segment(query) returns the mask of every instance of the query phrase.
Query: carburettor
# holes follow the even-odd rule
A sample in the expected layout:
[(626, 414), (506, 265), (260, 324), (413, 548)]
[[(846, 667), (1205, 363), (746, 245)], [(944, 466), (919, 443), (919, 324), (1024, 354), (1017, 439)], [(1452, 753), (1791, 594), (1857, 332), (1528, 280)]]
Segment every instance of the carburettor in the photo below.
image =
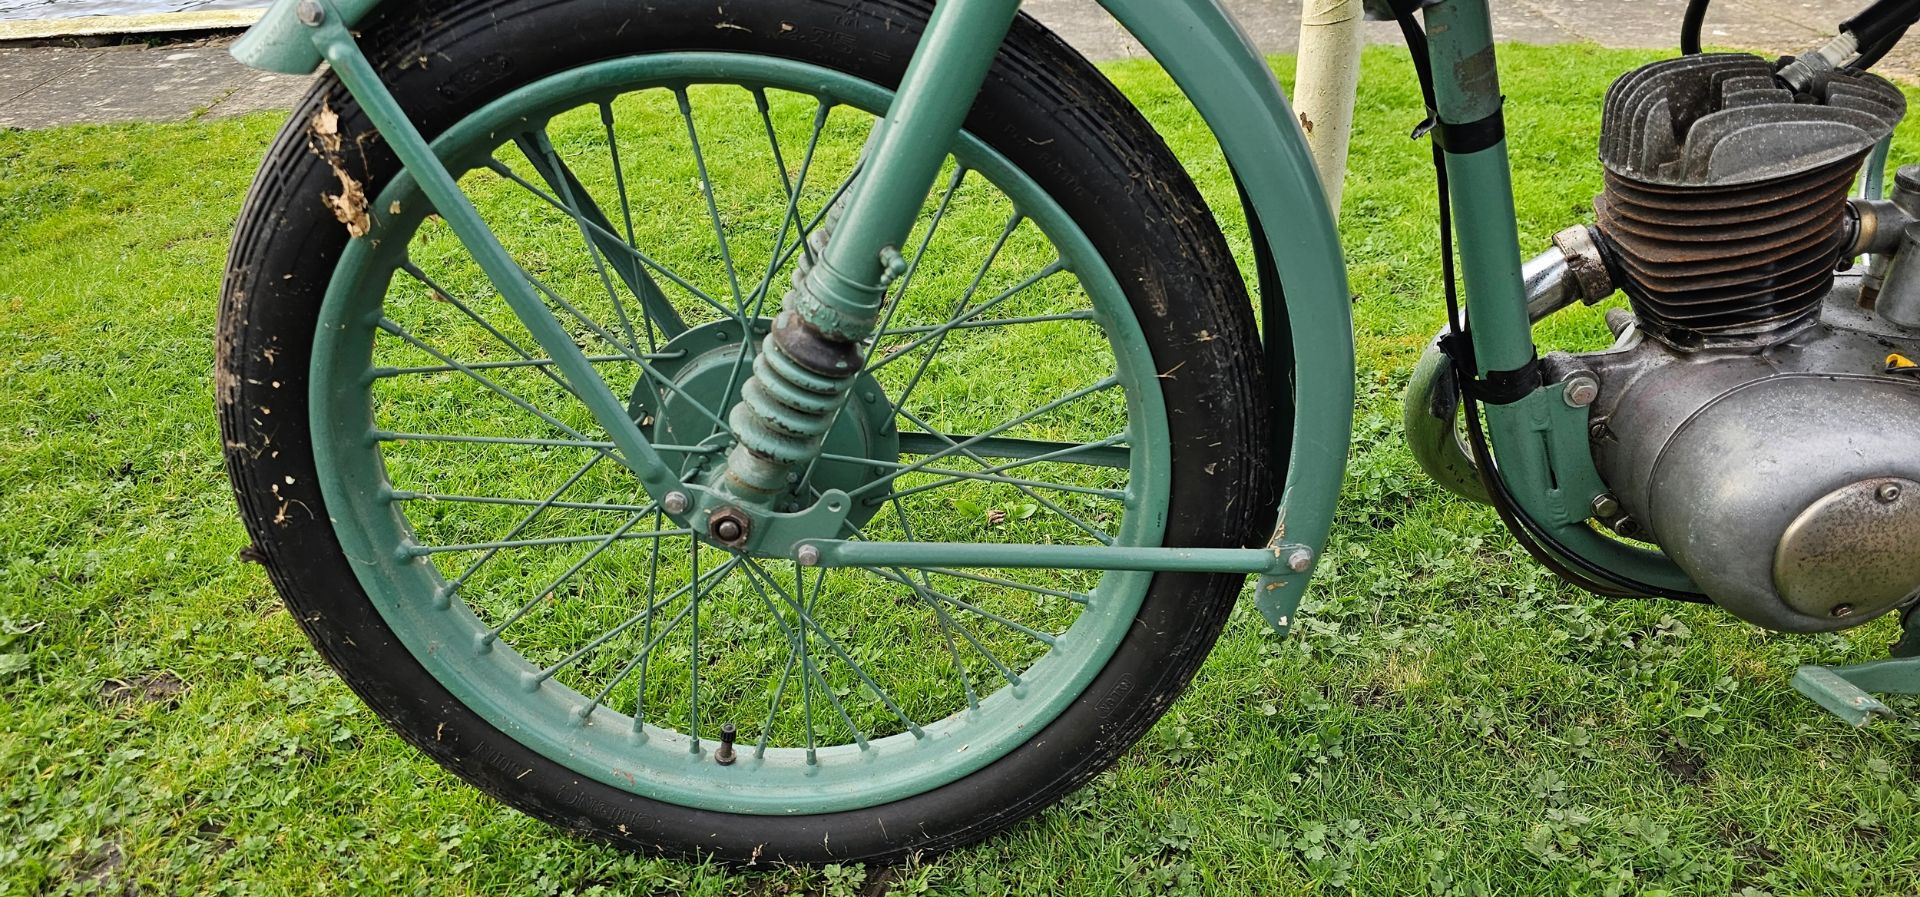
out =
[[(1891, 201), (1849, 200), (1863, 161), (1905, 113), (1902, 93), (1876, 76), (1833, 69), (1798, 87), (1786, 85), (1769, 62), (1743, 54), (1707, 54), (1657, 62), (1619, 78), (1607, 95), (1600, 153), (1607, 177), (1592, 235), (1609, 274), (1632, 304), (1608, 317), (1618, 342), (1604, 353), (1548, 355), (1547, 376), (1570, 385), (1569, 400), (1590, 403), (1594, 462), (1612, 493), (1595, 504), (1602, 521), (1622, 536), (1658, 544), (1718, 605), (1756, 624), (1782, 631), (1822, 631), (1854, 626), (1920, 597), (1920, 375), (1920, 299), (1920, 165), (1900, 172)], [(1864, 254), (1870, 263), (1836, 276), (1836, 269)]]

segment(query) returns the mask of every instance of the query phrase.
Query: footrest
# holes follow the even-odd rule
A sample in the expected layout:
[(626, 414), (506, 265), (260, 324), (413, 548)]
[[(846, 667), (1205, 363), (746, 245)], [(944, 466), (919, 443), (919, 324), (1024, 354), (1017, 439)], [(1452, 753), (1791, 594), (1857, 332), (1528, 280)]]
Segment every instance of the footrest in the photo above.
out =
[(1865, 727), (1875, 714), (1893, 716), (1891, 709), (1836, 670), (1817, 666), (1802, 666), (1792, 680), (1795, 688), (1831, 712), (1856, 727)]

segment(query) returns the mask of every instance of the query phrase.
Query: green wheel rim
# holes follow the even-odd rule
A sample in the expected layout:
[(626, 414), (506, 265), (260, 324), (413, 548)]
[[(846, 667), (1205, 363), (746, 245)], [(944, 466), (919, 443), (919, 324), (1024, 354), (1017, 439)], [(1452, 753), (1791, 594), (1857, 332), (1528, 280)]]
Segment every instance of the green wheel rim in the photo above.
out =
[[(444, 442), (529, 453), (595, 449), (591, 421), (558, 406), (541, 417), (556, 438), (459, 437), (440, 441), (394, 428), (392, 402), (429, 403), (445, 388), (413, 389), (390, 401), (382, 388), (412, 376), (453, 378), (457, 385), (540, 370), (534, 360), (467, 362), (433, 348), (435, 336), (387, 318), (417, 268), (412, 253), (435, 246), (418, 192), (403, 172), (371, 204), (372, 231), (348, 244), (328, 288), (315, 338), (310, 395), (315, 461), (334, 528), (376, 610), (424, 667), (462, 702), (516, 741), (583, 776), (641, 796), (687, 807), (745, 814), (812, 814), (865, 808), (908, 797), (957, 781), (1025, 743), (1083, 694), (1131, 628), (1153, 576), (1132, 572), (1086, 573), (1090, 588), (1041, 586), (988, 571), (877, 570), (845, 590), (867, 604), (829, 607), (841, 581), (802, 576), (766, 560), (740, 560), (719, 549), (689, 546), (689, 606), (675, 609), (650, 586), (635, 601), (637, 567), (619, 567), (606, 594), (581, 598), (595, 613), (628, 612), (617, 637), (636, 640), (642, 612), (650, 638), (611, 675), (604, 692), (568, 680), (567, 655), (555, 664), (551, 645), (537, 661), (514, 639), (520, 613), (561, 630), (559, 587), (505, 616), (444, 565), (461, 552), (562, 551), (625, 544), (645, 527), (586, 537), (529, 537), (517, 529), (476, 548), (436, 542), (421, 531), (441, 524), (420, 515), (440, 511), (453, 496), (424, 502), (422, 471), (455, 479), (468, 473), (452, 461), (435, 471), (430, 453)], [(903, 488), (909, 476), (931, 476), (929, 464), (895, 463), (886, 492), (908, 538), (913, 538), (904, 493), (940, 494), (940, 488), (990, 488), (1034, 498), (1010, 511), (987, 510), (987, 525), (1013, 534), (1031, 516), (1035, 526), (1066, 526), (1053, 513), (1086, 531), (1069, 535), (1116, 545), (1161, 545), (1170, 477), (1166, 416), (1150, 351), (1118, 282), (1077, 224), (1029, 178), (972, 135), (964, 135), (951, 160), (947, 200), (968, 175), (997, 189), (1014, 210), (1006, 233), (1031, 224), (1059, 255), (1043, 279), (1067, 273), (1092, 307), (1087, 313), (1030, 315), (996, 327), (1096, 328), (1112, 357), (1112, 372), (1098, 383), (1065, 392), (1045, 413), (1017, 423), (1030, 429), (1066, 412), (1085, 396), (1109, 396), (1125, 410), (1124, 430), (1103, 441), (1084, 440), (1073, 453), (1054, 452), (1061, 465), (1077, 459), (1126, 479), (1117, 489), (1023, 480), (1008, 472), (1014, 461), (973, 471), (946, 471), (933, 487)], [(692, 137), (706, 209), (689, 202), (688, 220), (713, 223), (727, 277), (740, 283), (715, 185), (701, 152), (687, 98), (706, 90), (738, 90), (757, 99), (775, 154), (781, 151), (766, 96), (809, 97), (818, 103), (807, 159), (830, 114), (884, 110), (890, 95), (885, 88), (830, 70), (772, 58), (716, 53), (672, 53), (598, 62), (515, 90), (458, 123), (435, 141), (435, 149), (464, 183), (487, 173), (504, 135), (536, 132), (532, 160), (560, 114), (583, 108), (603, 110), (610, 150), (617, 151), (615, 108), (628, 97), (664, 91), (678, 101)], [(867, 672), (868, 657), (897, 640), (926, 639), (935, 628), (944, 633), (955, 684), (938, 684), (934, 692), (964, 691), (965, 699), (944, 716), (921, 719), (904, 711), (907, 701)], [(1062, 603), (1075, 615), (1062, 631), (1033, 628), (942, 592), (935, 582), (1001, 591), (1022, 601)], [(755, 710), (713, 704), (726, 701), (728, 655), (780, 647), (784, 639), (785, 661), (776, 687), (769, 666)], [(686, 718), (666, 718), (648, 702), (671, 684), (646, 681), (646, 666), (672, 633), (674, 641), (689, 640), (683, 689), (691, 694)], [(559, 519), (562, 511), (621, 513), (650, 524), (661, 519), (642, 491), (623, 500), (540, 497), (493, 500)], [(925, 629), (881, 627), (826, 614), (869, 609), (875, 617), (892, 613), (872, 596), (891, 587), (911, 609), (925, 604)], [(615, 219), (610, 213), (589, 225), (582, 204), (570, 204), (584, 268), (588, 256), (617, 308), (620, 299), (608, 262), (589, 248)], [(998, 638), (1030, 638), (1035, 656), (1011, 668), (968, 631), (967, 622), (988, 629)], [(971, 330), (976, 320), (889, 331), (899, 344), (914, 347)], [(755, 724), (764, 711), (768, 724), (743, 735), (732, 765), (715, 762), (722, 721)], [(908, 450), (943, 460), (959, 457), (932, 426), (900, 436)], [(1068, 498), (1113, 504), (1110, 524), (1091, 526), (1064, 507)], [(405, 350), (432, 352), (434, 364), (409, 367), (380, 363), (375, 355), (403, 342)], [(895, 671), (938, 666), (946, 657), (935, 650), (925, 657), (881, 658), (872, 668)], [(662, 312), (647, 316), (664, 340), (688, 325)], [(780, 226), (799, 222), (800, 189), (785, 177), (790, 202)], [(1002, 447), (1002, 456), (1053, 463), (1030, 447)], [(636, 688), (632, 714), (608, 698), (615, 688)], [(583, 630), (581, 653), (617, 644)], [(651, 536), (654, 574), (669, 536)], [(757, 620), (724, 608), (752, 606), (756, 597), (763, 612)], [(734, 286), (735, 312), (747, 312), (749, 291)], [(416, 277), (442, 303), (453, 301), (436, 282)], [(965, 519), (979, 510), (949, 500), (954, 517)], [(904, 391), (911, 392), (931, 365), (922, 362)], [(886, 719), (883, 707), (901, 722), (863, 726), (862, 720)], [(628, 184), (620, 182), (620, 209), (628, 215)], [(691, 611), (691, 628), (673, 630), (668, 620), (684, 620)], [(804, 737), (793, 736), (793, 719), (804, 718)], [(737, 624), (747, 633), (728, 636), (719, 630)], [(619, 343), (612, 325), (596, 333)], [(466, 417), (465, 406), (454, 405), (445, 414)], [(630, 357), (646, 358), (636, 337)], [(975, 445), (1019, 442), (1009, 436)], [(638, 662), (642, 682), (629, 681)], [(631, 384), (610, 379), (617, 392)], [(931, 219), (936, 230), (944, 202)]]

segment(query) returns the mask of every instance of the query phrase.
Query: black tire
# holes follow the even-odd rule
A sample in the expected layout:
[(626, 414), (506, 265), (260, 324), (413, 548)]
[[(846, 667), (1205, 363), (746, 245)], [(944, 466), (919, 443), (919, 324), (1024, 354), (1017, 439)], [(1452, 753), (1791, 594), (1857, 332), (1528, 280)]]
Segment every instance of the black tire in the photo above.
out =
[[(522, 746), (464, 706), (399, 643), (359, 586), (331, 526), (316, 474), (306, 402), (314, 329), (324, 291), (349, 238), (320, 197), (338, 183), (326, 164), (309, 152), (306, 124), (324, 102), (339, 112), (344, 142), (365, 149), (344, 159), (372, 197), (399, 169), (387, 150), (335, 79), (323, 76), (271, 148), (238, 222), (221, 306), (217, 384), (228, 468), (245, 521), (274, 584), (319, 651), (361, 697), (404, 738), (481, 791), (555, 825), (640, 851), (731, 861), (889, 861), (980, 841), (1049, 805), (1111, 764), (1164, 713), (1212, 648), (1243, 583), (1239, 576), (1157, 575), (1130, 636), (1080, 699), (1026, 745), (957, 783), (870, 809), (794, 817), (731, 815), (656, 802), (591, 780)], [(1147, 122), (1094, 68), (1036, 22), (1022, 16), (1002, 52), (967, 125), (1059, 200), (1113, 267), (1145, 331), (1161, 378), (1174, 438), (1168, 544), (1215, 546), (1257, 544), (1271, 520), (1271, 491), (1280, 460), (1269, 457), (1266, 386), (1248, 296), (1221, 234), (1194, 186)], [(659, 0), (643, 5), (605, 0), (490, 0), (415, 4), (394, 0), (359, 27), (363, 46), (404, 107), (429, 137), (515, 87), (587, 62), (656, 51), (702, 49), (782, 56), (840, 70), (881, 85), (896, 86), (928, 14), (928, 0)], [(639, 16), (647, 27), (619, 27)]]

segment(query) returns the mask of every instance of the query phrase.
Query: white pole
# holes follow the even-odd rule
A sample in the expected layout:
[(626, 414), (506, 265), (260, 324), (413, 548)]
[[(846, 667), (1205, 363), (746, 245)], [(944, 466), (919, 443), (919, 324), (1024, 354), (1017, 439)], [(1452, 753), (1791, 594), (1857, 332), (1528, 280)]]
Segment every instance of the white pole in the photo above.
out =
[(1303, 0), (1294, 103), (1330, 207), (1338, 218), (1350, 139), (1362, 45), (1361, 25), (1363, 18), (1361, 0)]

